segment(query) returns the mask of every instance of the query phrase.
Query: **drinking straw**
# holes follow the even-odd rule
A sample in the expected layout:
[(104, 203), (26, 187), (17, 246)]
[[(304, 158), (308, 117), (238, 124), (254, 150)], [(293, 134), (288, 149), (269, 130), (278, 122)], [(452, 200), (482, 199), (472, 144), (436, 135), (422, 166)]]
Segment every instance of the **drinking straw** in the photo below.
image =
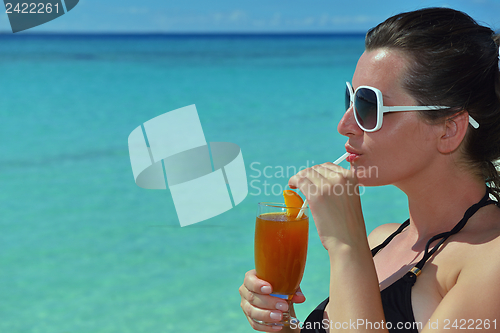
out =
[[(296, 218), (296, 219), (300, 219), (304, 213), (304, 211), (308, 204), (307, 199), (305, 199), (301, 208), (301, 209), (298, 214)], [(345, 160), (349, 154), (350, 153), (346, 152), (336, 160), (332, 163), (337, 164), (338, 164)]]

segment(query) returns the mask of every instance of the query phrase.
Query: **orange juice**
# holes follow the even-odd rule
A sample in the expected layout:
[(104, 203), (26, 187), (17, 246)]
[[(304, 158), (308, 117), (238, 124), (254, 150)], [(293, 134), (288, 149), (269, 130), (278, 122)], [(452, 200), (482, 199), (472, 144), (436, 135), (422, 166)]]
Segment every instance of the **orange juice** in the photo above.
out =
[(301, 219), (297, 220), (293, 217), (289, 216), (285, 213), (266, 213), (258, 216), (256, 221), (255, 238), (255, 261), (257, 276), (271, 284), (273, 289), (273, 294), (293, 295), (298, 288), (304, 272), (307, 254), (308, 234), (308, 217), (304, 215)]

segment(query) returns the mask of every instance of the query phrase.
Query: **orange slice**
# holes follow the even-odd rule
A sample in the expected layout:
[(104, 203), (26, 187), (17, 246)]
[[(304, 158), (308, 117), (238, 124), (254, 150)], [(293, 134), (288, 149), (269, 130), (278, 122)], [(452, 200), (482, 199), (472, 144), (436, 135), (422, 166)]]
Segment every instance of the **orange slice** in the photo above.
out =
[(303, 201), (299, 194), (294, 191), (290, 190), (284, 190), (283, 193), (285, 204), (288, 209), (287, 210), (287, 216), (289, 216), (293, 218), (296, 218), (303, 204)]

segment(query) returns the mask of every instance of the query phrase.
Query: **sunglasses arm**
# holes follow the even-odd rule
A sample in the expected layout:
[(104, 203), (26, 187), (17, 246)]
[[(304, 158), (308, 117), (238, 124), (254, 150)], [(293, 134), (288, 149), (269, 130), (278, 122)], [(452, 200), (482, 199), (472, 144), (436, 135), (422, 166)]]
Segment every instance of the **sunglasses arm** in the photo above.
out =
[[(392, 106), (394, 107), (388, 106), (384, 106), (380, 107), (383, 113), (393, 112), (410, 111), (421, 111), (436, 110), (445, 109), (449, 107), (441, 106)], [(472, 127), (476, 129), (479, 128), (479, 123), (469, 115), (469, 122)]]
[(450, 107), (440, 106), (379, 106), (379, 107), (383, 113), (391, 112), (412, 111), (424, 111), (435, 110), (446, 109)]

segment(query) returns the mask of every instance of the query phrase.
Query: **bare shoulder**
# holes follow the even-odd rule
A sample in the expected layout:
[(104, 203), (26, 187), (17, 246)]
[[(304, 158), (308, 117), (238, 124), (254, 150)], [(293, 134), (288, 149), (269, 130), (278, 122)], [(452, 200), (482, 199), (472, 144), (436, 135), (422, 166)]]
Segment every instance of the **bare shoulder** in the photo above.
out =
[(500, 220), (498, 226), (487, 231), (478, 232), (476, 237), (470, 237), (466, 246), (471, 255), (468, 256), (471, 260), (467, 262), (472, 267), (479, 265), (483, 265), (487, 267), (495, 266), (500, 268), (500, 261), (495, 258), (500, 257)]
[(489, 217), (488, 215), (476, 222), (474, 226), (471, 222), (470, 229), (466, 229), (463, 233), (457, 235), (457, 239), (460, 244), (455, 247), (458, 251), (454, 254), (459, 254), (461, 258), (462, 267), (460, 275), (462, 278), (468, 276), (473, 276), (476, 281), (480, 275), (484, 277), (491, 273), (494, 280), (500, 273), (500, 261), (496, 258), (500, 257), (500, 210), (496, 207), (491, 207)]
[[(496, 318), (500, 312), (500, 285), (497, 280), (500, 275), (500, 225), (500, 214), (493, 214), (483, 219), (477, 219), (470, 224), (469, 228), (462, 233), (458, 233), (455, 239), (445, 246), (443, 252), (435, 257), (432, 263), (438, 267), (437, 271), (427, 268), (428, 272), (426, 280), (421, 280), (432, 284), (432, 279), (436, 279), (440, 285), (438, 289), (444, 297), (439, 302), (437, 307), (431, 317), (431, 321), (445, 318), (452, 321), (461, 318), (479, 319), (477, 318)], [(428, 297), (425, 302), (430, 302)]]
[(369, 235), (368, 237), (368, 241), (370, 248), (373, 248), (379, 245), (390, 235), (398, 229), (401, 225), (402, 224), (394, 223), (387, 223), (389, 224), (384, 224), (379, 226), (372, 231)]

